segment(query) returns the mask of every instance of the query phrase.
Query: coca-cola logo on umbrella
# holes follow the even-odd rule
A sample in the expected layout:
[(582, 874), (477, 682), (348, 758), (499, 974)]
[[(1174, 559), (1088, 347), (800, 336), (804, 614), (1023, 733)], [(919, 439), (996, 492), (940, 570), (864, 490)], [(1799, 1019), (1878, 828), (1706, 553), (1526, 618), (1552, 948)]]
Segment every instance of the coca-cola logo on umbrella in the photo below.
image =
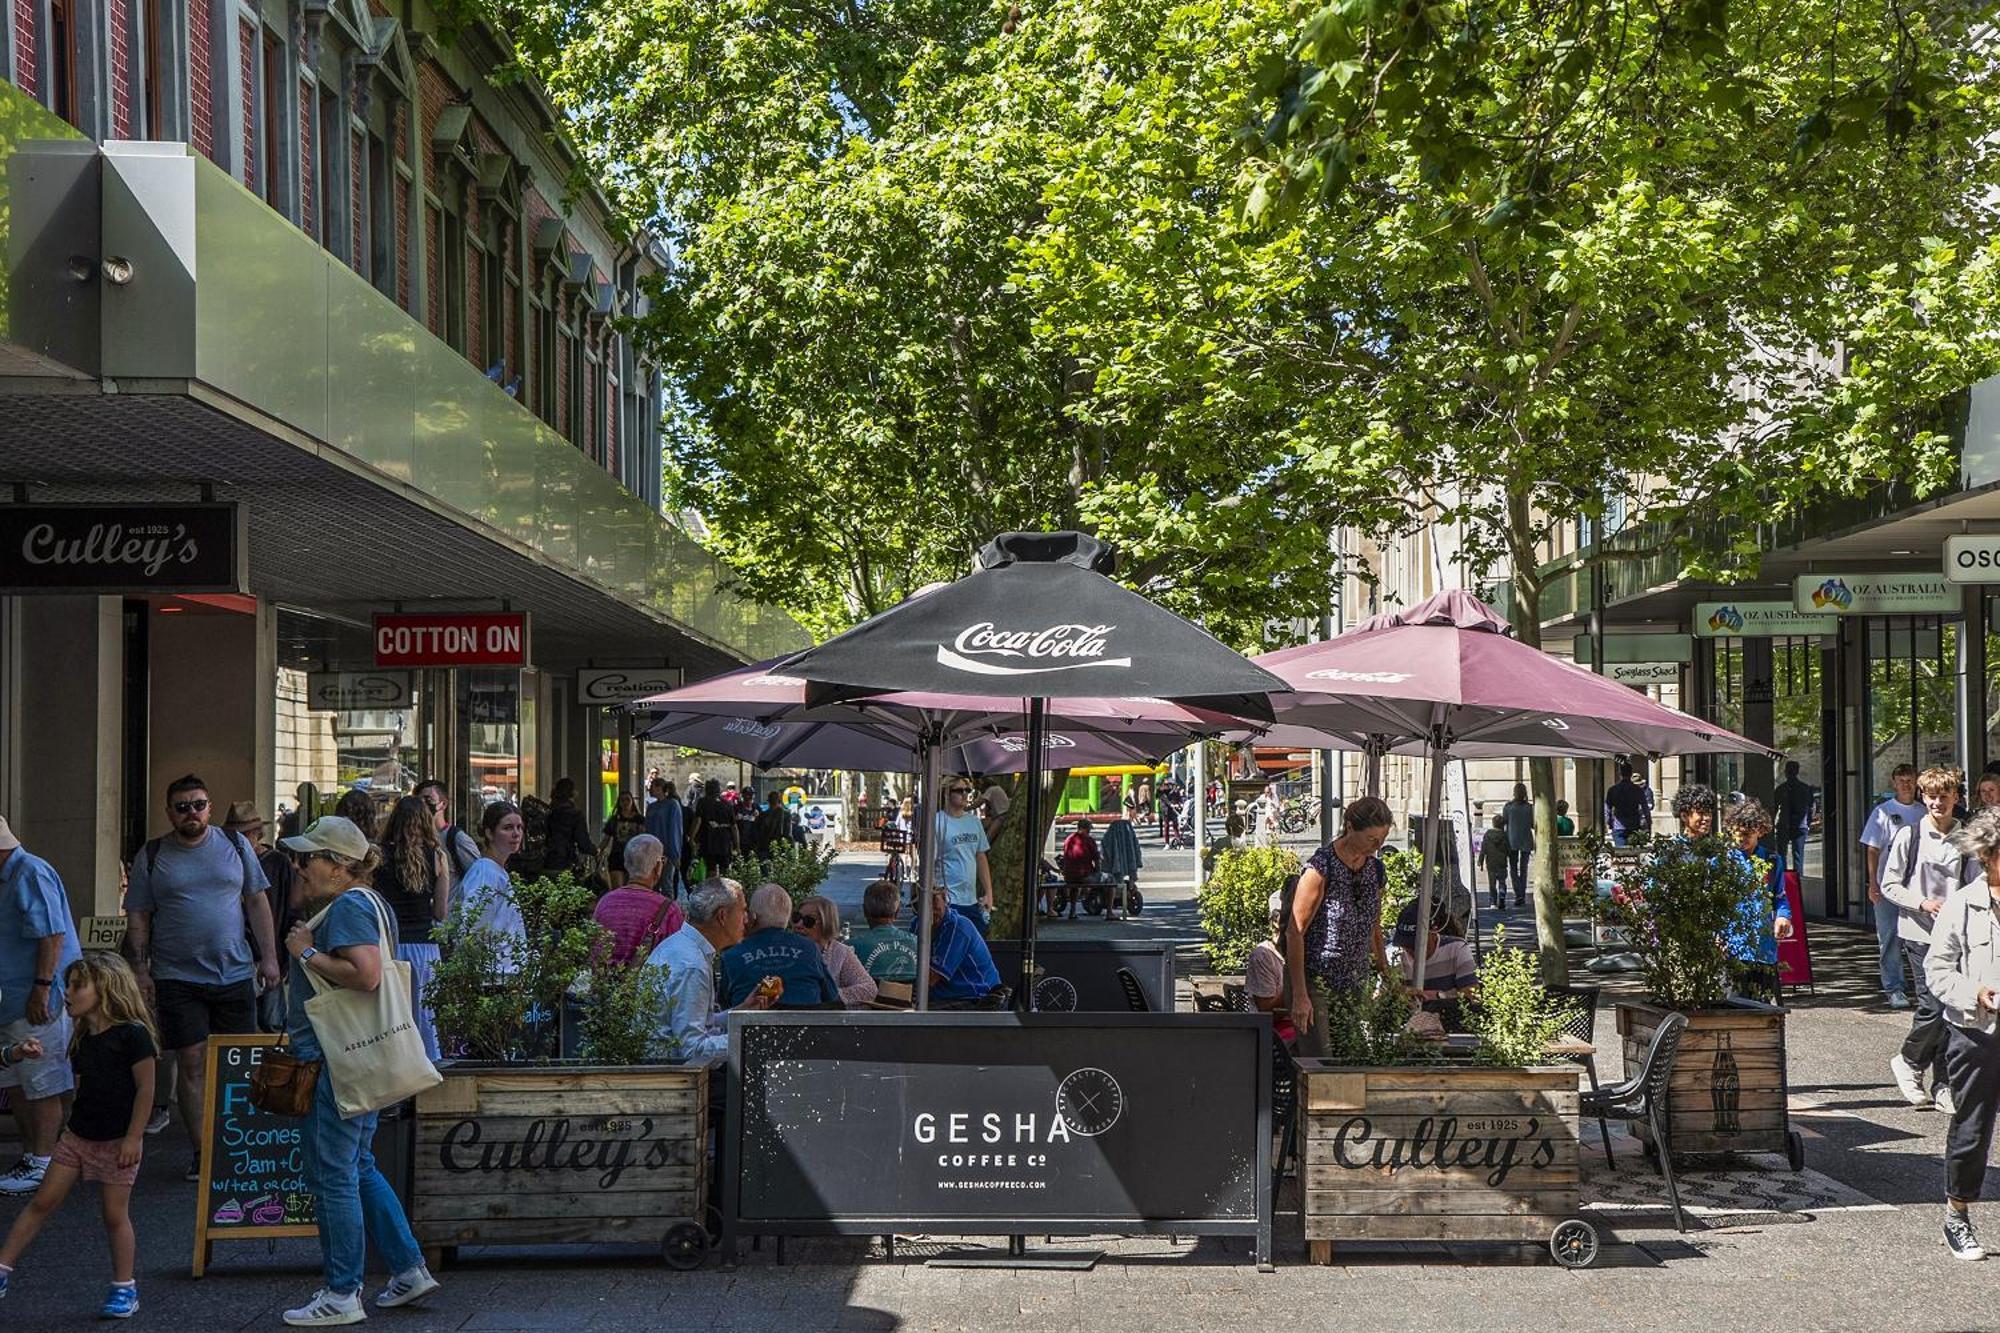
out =
[(951, 646), (937, 645), (937, 663), (960, 671), (987, 676), (1028, 676), (1095, 668), (1131, 668), (1131, 657), (1107, 658), (1108, 638), (1115, 625), (1058, 624), (1039, 629), (1004, 629), (983, 621), (959, 632)]

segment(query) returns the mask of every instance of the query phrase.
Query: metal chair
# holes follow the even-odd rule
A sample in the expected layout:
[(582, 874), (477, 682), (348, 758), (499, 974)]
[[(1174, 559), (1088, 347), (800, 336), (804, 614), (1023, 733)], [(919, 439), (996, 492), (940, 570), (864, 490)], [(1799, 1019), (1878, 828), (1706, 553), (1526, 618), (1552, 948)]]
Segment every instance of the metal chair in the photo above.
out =
[(1130, 1012), (1151, 1012), (1151, 1006), (1141, 984), (1135, 974), (1129, 968), (1119, 967), (1116, 973)]
[(1674, 1173), (1670, 1135), (1670, 1092), (1672, 1076), (1687, 1023), (1684, 1014), (1669, 1013), (1656, 1030), (1639, 1072), (1620, 1084), (1584, 1095), (1579, 1106), (1583, 1113), (1635, 1122), (1644, 1121), (1651, 1131), (1657, 1163), (1666, 1180), (1677, 1231), (1687, 1230)]
[[(1272, 1037), (1272, 1118), (1277, 1140), (1272, 1182), (1272, 1195), (1274, 1206), (1289, 1161), (1295, 1153), (1297, 1122), (1297, 1072), (1292, 1055), (1274, 1031)], [(1303, 1216), (1303, 1196), (1300, 1209)]]
[[(1564, 1035), (1586, 1042), (1594, 1042), (1595, 1020), (1601, 992), (1600, 986), (1582, 985), (1550, 988), (1550, 992), (1562, 1003), (1565, 1016), (1563, 1025)], [(1601, 1091), (1593, 1055), (1572, 1057), (1585, 1068), (1591, 1094)], [(1607, 1165), (1615, 1167), (1605, 1116), (1600, 1114), (1598, 1118)]]

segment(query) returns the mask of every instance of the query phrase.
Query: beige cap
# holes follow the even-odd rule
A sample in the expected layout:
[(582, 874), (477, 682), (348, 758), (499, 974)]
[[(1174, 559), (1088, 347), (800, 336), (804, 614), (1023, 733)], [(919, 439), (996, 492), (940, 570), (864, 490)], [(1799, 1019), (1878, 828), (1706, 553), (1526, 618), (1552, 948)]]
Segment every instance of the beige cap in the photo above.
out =
[(351, 820), (337, 815), (319, 818), (300, 835), (281, 839), (279, 845), (286, 850), (299, 853), (326, 851), (350, 861), (360, 862), (366, 859), (370, 850), (369, 840)]
[(982, 799), (989, 813), (998, 816), (1005, 815), (1011, 807), (1011, 798), (1005, 788), (996, 783), (984, 790)]
[(0, 817), (0, 851), (11, 851), (19, 848), (21, 844), (18, 839), (11, 831), (10, 827), (4, 817)]
[(253, 827), (261, 827), (264, 821), (253, 801), (239, 801), (231, 804), (228, 808), (223, 827), (229, 831), (239, 831)]

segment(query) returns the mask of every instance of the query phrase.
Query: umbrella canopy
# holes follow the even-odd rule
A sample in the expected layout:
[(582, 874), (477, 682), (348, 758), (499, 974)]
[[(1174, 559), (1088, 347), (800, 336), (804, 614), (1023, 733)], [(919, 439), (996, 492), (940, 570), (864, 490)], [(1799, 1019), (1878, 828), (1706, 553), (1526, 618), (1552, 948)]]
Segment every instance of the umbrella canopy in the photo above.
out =
[(1246, 718), (1271, 719), (1270, 693), (1287, 689), (1285, 682), (1259, 668), (1198, 627), (1105, 577), (1113, 565), (1109, 550), (1087, 534), (1059, 533), (1004, 533), (982, 550), (979, 570), (950, 584), (911, 598), (828, 642), (784, 660), (781, 672), (809, 680), (808, 701), (815, 703), (900, 691), (1055, 700), (1082, 696), (1149, 697), (1189, 703)]
[(1469, 592), (1452, 589), (1411, 608), (1378, 616), (1329, 641), (1271, 652), (1255, 660), (1284, 679), (1295, 693), (1278, 697), (1278, 724), (1264, 740), (1274, 744), (1323, 744), (1327, 740), (1419, 754), (1438, 742), (1460, 758), (1766, 751), (1767, 747), (1655, 701), (1638, 691), (1519, 642), (1505, 621)]
[[(782, 765), (881, 772), (914, 772), (917, 741), (915, 722), (881, 716), (868, 720), (765, 721), (738, 713), (670, 712), (639, 720), (644, 737), (731, 757), (765, 768)], [(1155, 762), (1187, 744), (1186, 733), (1174, 731), (1106, 733), (1055, 728), (1042, 738), (1048, 767)], [(971, 774), (1022, 772), (1028, 765), (1028, 742), (1016, 718), (1014, 729), (959, 733), (940, 748), (941, 763), (948, 770)]]

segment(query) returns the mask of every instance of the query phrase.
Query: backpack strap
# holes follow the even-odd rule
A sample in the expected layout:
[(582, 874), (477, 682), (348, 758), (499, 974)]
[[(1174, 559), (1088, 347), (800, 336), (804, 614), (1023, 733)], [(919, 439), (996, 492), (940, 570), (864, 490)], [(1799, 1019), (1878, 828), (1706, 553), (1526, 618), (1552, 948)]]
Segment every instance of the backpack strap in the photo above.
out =
[(154, 837), (145, 843), (143, 850), (149, 880), (156, 874), (157, 862), (163, 841), (163, 837)]

